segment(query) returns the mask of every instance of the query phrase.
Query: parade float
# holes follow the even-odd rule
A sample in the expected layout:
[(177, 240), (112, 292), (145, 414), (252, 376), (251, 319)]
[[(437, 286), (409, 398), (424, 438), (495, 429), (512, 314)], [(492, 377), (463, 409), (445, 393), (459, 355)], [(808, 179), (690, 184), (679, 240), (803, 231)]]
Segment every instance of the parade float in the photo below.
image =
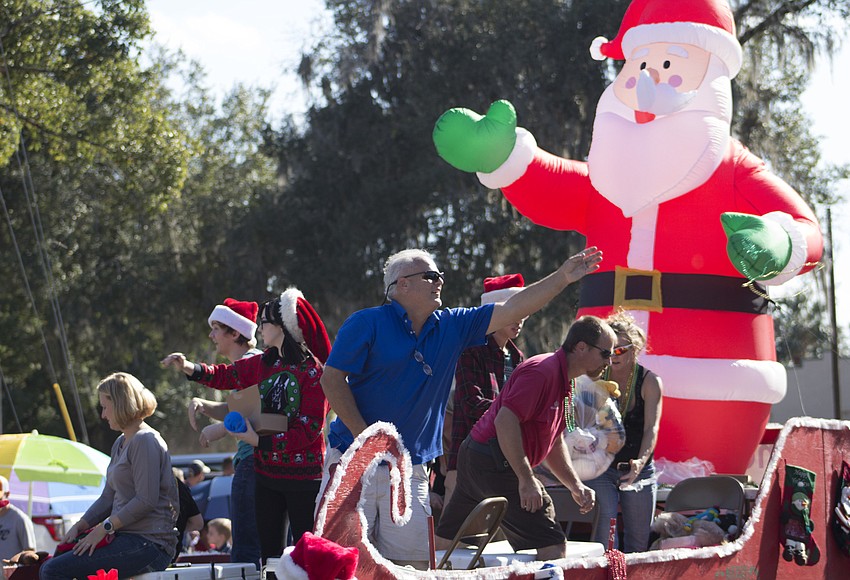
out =
[[(344, 547), (357, 549), (356, 579), (377, 580), (410, 578), (519, 579), (547, 578), (586, 579), (628, 578), (632, 580), (667, 578), (707, 578), (772, 579), (847, 578), (850, 573), (850, 531), (841, 523), (850, 513), (850, 477), (845, 461), (850, 455), (850, 422), (805, 417), (788, 420), (779, 433), (762, 480), (738, 538), (720, 545), (700, 548), (674, 548), (623, 555), (619, 553), (596, 557), (569, 558), (547, 562), (519, 561), (502, 566), (463, 570), (435, 570), (419, 571), (399, 567), (381, 556), (369, 541), (365, 521), (358, 507), (363, 487), (378, 464), (385, 461), (392, 465), (394, 520), (402, 526), (408, 511), (410, 461), (393, 425), (376, 423), (361, 434), (342, 459), (321, 501), (316, 522), (315, 534)], [(802, 538), (810, 547), (806, 564), (787, 558), (789, 521), (803, 521), (789, 518), (788, 500), (800, 493), (807, 501), (808, 538)], [(801, 486), (796, 474), (807, 473), (806, 486)]]

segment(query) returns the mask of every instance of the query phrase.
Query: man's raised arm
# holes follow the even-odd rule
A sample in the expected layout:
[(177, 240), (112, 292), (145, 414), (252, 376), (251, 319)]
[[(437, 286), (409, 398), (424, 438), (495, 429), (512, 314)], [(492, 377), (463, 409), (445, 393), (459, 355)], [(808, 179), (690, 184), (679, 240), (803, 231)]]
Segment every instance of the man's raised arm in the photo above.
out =
[(557, 270), (544, 278), (516, 293), (503, 303), (496, 303), (487, 332), (489, 334), (514, 322), (525, 318), (538, 311), (568, 286), (598, 269), (602, 259), (602, 253), (594, 246), (588, 248), (566, 260)]

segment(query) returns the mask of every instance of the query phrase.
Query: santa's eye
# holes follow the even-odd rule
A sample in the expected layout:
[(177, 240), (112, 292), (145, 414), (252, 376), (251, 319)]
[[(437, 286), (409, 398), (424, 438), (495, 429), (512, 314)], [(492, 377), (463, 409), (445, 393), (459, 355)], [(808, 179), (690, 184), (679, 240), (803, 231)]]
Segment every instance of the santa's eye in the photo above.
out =
[(671, 65), (671, 63), (668, 59), (667, 61), (664, 61), (663, 66), (664, 69), (669, 69)]
[(640, 70), (644, 70), (646, 68), (647, 64), (646, 62), (642, 62), (640, 66)]

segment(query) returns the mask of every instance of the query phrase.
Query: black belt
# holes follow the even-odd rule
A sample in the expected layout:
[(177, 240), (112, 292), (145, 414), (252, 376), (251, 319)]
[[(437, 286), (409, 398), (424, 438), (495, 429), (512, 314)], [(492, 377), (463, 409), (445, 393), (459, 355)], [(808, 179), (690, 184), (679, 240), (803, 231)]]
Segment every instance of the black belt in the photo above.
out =
[[(752, 283), (753, 289), (743, 286), (745, 279), (718, 275), (663, 273), (656, 271), (644, 271), (621, 268), (614, 272), (604, 272), (587, 276), (582, 280), (579, 307), (621, 306), (626, 309), (660, 311), (664, 308), (674, 308), (727, 311), (766, 315), (769, 299), (756, 293), (766, 294), (764, 287), (756, 283)], [(619, 297), (615, 289), (619, 282), (620, 288)]]
[(476, 441), (469, 435), (465, 441), (468, 449), (477, 453), (490, 457), (493, 461), (493, 467), (498, 472), (505, 472), (511, 469), (509, 463), (499, 448), (497, 439), (493, 438), (486, 444)]

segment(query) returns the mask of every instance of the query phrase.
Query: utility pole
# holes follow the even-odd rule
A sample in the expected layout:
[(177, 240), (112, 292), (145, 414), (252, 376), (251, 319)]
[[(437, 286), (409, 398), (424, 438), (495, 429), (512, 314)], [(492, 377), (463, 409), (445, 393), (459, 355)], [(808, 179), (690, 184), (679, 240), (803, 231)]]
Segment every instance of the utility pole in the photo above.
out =
[(842, 419), (842, 413), (840, 389), (838, 339), (837, 312), (836, 304), (835, 281), (833, 251), (833, 240), (831, 208), (827, 207), (828, 265), (829, 280), (828, 291), (828, 299), (830, 315), (831, 345), (830, 344), (832, 374), (834, 409), (836, 419)]

